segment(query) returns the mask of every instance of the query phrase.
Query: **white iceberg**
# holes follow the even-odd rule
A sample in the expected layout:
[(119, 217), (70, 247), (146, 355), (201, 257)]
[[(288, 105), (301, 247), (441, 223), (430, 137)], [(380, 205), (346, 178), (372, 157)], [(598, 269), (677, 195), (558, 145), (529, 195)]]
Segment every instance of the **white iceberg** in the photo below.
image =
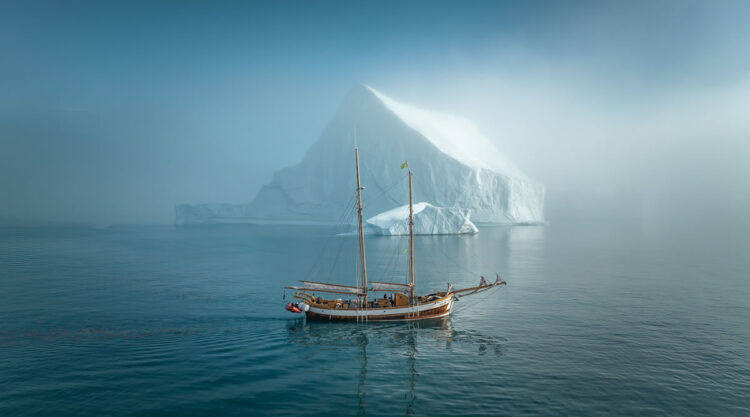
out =
[(414, 174), (414, 197), (416, 201), (428, 201), (439, 207), (458, 207), (471, 212), (472, 219), (478, 223), (519, 224), (544, 222), (544, 186), (530, 179), (494, 146), (492, 141), (481, 134), (475, 125), (469, 120), (424, 109), (398, 102), (367, 86), (358, 86), (349, 93), (336, 114), (299, 164), (276, 172), (269, 183), (260, 190), (253, 201), (244, 208), (217, 205), (200, 208), (195, 206), (176, 206), (177, 221), (199, 222), (201, 216), (207, 221), (236, 221), (238, 215), (251, 220), (290, 222), (338, 223), (341, 214), (356, 187), (354, 164), (354, 146), (359, 146), (361, 181), (366, 190), (362, 197), (367, 200), (366, 211), (372, 213), (380, 213), (404, 204), (408, 194), (408, 181), (402, 181), (405, 172), (398, 167), (406, 160)]
[[(456, 234), (471, 234), (479, 232), (477, 228), (471, 221), (467, 211), (456, 208), (436, 207), (424, 201), (413, 206), (414, 216), (414, 233), (421, 235)], [(404, 205), (379, 214), (366, 220), (369, 228), (376, 233), (383, 235), (409, 235), (409, 205)]]

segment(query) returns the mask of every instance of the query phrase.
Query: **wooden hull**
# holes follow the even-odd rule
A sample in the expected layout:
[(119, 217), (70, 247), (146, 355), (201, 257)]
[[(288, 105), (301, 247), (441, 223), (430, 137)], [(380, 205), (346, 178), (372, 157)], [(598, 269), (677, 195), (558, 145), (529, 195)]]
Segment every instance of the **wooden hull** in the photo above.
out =
[(309, 306), (305, 310), (306, 317), (310, 320), (341, 321), (349, 321), (353, 322), (358, 321), (407, 321), (431, 319), (435, 318), (444, 317), (450, 314), (453, 303), (453, 294), (449, 294), (448, 296), (429, 302), (407, 307), (396, 307), (364, 309), (360, 310), (350, 309), (334, 309)]

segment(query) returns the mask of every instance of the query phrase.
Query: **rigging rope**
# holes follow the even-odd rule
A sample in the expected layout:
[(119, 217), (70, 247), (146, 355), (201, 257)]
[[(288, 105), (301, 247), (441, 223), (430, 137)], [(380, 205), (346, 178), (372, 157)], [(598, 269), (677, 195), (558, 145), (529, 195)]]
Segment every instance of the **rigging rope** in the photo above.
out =
[[(493, 290), (498, 289), (498, 287), (497, 287), (484, 291), (487, 293), (483, 296), (479, 297), (478, 301), (470, 303), (471, 304), (461, 304), (456, 307), (453, 308), (454, 312), (458, 312), (462, 311), (471, 306), (475, 306), (487, 300), (493, 292)], [(457, 296), (457, 297), (460, 301), (461, 296)]]
[[(439, 247), (438, 248), (447, 259), (463, 270), (473, 275), (480, 276), (480, 273), (471, 270), (466, 267), (457, 261), (453, 256), (449, 255), (441, 245), (435, 245)], [(433, 221), (433, 225), (436, 224), (437, 216), (438, 214), (437, 209), (434, 214)], [(481, 270), (481, 260), (475, 258), (475, 259)], [(420, 183), (421, 185), (421, 180)]]
[(400, 256), (402, 252), (401, 248), (404, 237), (404, 235), (399, 235), (397, 243), (388, 263), (387, 262), (386, 267), (383, 272), (384, 276), (388, 276), (391, 283), (396, 274), (394, 272), (401, 258)]
[[(399, 204), (399, 200), (393, 196), (389, 194), (389, 192), (407, 178), (409, 174), (403, 175), (399, 178), (392, 184), (384, 189), (375, 182), (375, 185), (382, 190), (381, 193), (373, 197), (367, 197), (363, 202), (363, 208), (368, 207), (370, 202), (374, 202), (378, 200), (385, 195), (389, 197), (394, 203)], [(372, 175), (372, 171), (369, 171), (372, 177), (374, 178), (374, 175)]]
[[(310, 269), (303, 279), (307, 280), (319, 270), (322, 258), (335, 236), (328, 238), (325, 243), (321, 248), (314, 263), (312, 264)], [(338, 228), (345, 224), (343, 221), (351, 217), (351, 213), (353, 209), (352, 205), (356, 197), (356, 190), (349, 199), (344, 207), (335, 224), (334, 228)]]

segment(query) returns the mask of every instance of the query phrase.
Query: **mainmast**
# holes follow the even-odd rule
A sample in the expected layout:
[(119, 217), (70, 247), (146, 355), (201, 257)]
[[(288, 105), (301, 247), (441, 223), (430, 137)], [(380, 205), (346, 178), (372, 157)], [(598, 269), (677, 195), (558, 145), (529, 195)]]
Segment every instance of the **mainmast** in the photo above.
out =
[(414, 225), (413, 216), (413, 209), (412, 186), (412, 173), (409, 169), (409, 216), (410, 238), (410, 267), (411, 285), (410, 283), (411, 291), (410, 297), (413, 304), (414, 300), (415, 288), (414, 255), (414, 234), (413, 229)]
[(366, 263), (365, 250), (363, 226), (363, 218), (362, 203), (360, 178), (358, 154), (358, 148), (355, 146), (356, 173), (357, 181), (358, 207), (359, 229), (360, 247), (363, 273), (364, 307), (367, 308), (367, 276)]

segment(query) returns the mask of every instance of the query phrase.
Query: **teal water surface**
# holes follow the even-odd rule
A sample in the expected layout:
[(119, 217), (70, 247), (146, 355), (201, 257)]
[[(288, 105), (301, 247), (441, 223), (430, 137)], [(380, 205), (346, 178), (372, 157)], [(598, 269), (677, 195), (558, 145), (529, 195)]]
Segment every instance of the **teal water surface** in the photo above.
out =
[[(0, 235), (0, 416), (146, 415), (506, 415), (529, 416), (665, 415), (726, 416), (750, 415), (750, 243), (741, 233), (656, 232), (630, 226), (604, 225), (552, 226), (484, 228), (475, 236), (417, 236), (417, 286), (425, 291), (443, 290), (449, 280), (458, 287), (476, 285), (479, 273), (491, 278), (499, 272), (510, 284), (493, 292), (459, 300), (452, 318), (422, 323), (379, 323), (361, 324), (311, 323), (283, 309), (283, 286), (307, 277), (339, 283), (353, 283), (356, 275), (356, 239), (328, 227), (228, 225), (189, 227), (114, 227), (100, 230), (80, 227), (4, 227)], [(371, 236), (367, 240), (370, 279), (405, 280), (404, 238)]]

